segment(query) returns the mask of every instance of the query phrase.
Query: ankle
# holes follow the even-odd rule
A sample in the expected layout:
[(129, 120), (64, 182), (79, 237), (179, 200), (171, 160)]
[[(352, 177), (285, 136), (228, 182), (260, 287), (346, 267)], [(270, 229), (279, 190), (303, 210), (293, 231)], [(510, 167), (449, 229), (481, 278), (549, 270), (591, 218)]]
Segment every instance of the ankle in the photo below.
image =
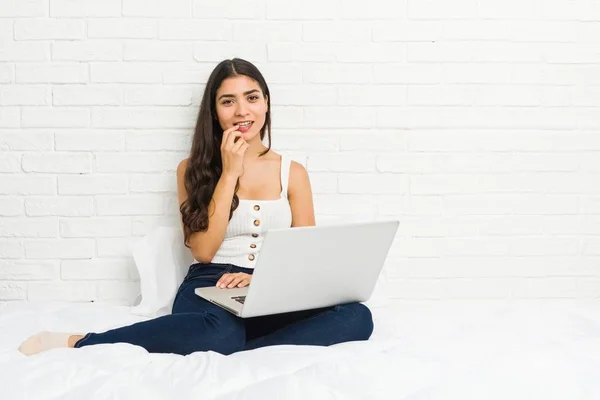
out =
[(84, 337), (83, 335), (70, 335), (68, 339), (68, 347), (70, 348), (74, 348), (75, 345), (77, 341), (78, 341)]

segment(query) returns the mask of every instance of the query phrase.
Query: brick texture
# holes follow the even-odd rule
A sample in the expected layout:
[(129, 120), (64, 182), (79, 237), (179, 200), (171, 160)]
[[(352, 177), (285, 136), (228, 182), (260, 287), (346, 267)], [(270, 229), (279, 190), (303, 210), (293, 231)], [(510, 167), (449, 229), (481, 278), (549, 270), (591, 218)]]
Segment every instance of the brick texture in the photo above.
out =
[(300, 2), (233, 0), (229, 2), (190, 0), (2, 0), (0, 12), (0, 301), (28, 300), (101, 301), (130, 304), (140, 291), (130, 251), (134, 241), (160, 224), (178, 226), (175, 174), (178, 161), (186, 157), (204, 85), (216, 62), (236, 55), (258, 64), (272, 90), (273, 150), (287, 153), (306, 166), (311, 178), (318, 222), (399, 218), (401, 224), (384, 268), (388, 296), (396, 300), (538, 298), (598, 298), (600, 294), (600, 38), (600, 8), (593, 2), (521, 0), (370, 0), (312, 0)]

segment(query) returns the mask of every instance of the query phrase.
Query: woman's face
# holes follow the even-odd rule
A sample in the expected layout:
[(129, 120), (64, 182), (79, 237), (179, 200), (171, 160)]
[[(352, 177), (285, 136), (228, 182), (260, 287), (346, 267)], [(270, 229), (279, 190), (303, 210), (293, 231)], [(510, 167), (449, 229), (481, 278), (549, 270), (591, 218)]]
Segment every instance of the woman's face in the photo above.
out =
[(249, 141), (258, 136), (260, 139), (260, 131), (264, 125), (268, 108), (268, 100), (255, 80), (244, 75), (234, 77), (225, 79), (217, 90), (216, 99), (216, 106), (217, 116), (221, 127), (224, 131), (236, 125), (239, 125), (238, 131), (242, 132), (244, 140)]

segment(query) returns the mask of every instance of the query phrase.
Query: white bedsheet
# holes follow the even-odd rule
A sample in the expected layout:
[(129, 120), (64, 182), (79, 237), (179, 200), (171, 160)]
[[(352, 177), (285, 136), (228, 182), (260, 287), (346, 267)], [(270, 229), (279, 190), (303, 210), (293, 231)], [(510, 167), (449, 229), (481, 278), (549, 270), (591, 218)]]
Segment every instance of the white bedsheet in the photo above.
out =
[(150, 354), (140, 347), (124, 344), (90, 346), (80, 349), (57, 349), (31, 357), (22, 356), (16, 349), (25, 337), (42, 329), (72, 332), (100, 331), (145, 319), (131, 314), (127, 307), (95, 304), (39, 303), (0, 303), (0, 397), (4, 400), (33, 399), (274, 399), (458, 399), (498, 400), (531, 399), (553, 400), (600, 399), (600, 301), (571, 303), (554, 301), (517, 303), (419, 303), (372, 309), (376, 327), (373, 337), (367, 342), (344, 343), (326, 348), (303, 346), (276, 346), (224, 356), (213, 352), (199, 352), (185, 357), (171, 354)]

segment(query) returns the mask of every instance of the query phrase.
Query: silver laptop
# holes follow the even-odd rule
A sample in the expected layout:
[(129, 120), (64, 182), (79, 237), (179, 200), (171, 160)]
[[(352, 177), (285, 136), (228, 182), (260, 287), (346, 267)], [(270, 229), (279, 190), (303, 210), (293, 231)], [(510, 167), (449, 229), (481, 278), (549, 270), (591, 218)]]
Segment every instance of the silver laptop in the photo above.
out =
[(362, 302), (368, 300), (372, 294), (399, 225), (399, 221), (379, 221), (335, 225), (273, 229), (266, 232), (250, 285), (243, 288), (222, 289), (215, 286), (194, 289), (197, 295), (219, 306), (240, 317), (245, 318), (325, 307), (354, 302)]

